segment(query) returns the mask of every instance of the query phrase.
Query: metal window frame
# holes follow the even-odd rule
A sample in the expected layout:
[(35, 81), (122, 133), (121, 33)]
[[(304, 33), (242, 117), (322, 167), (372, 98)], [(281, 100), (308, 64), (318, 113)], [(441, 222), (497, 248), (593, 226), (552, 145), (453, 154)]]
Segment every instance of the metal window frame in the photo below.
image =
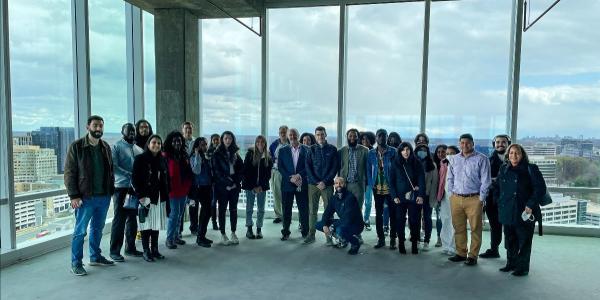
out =
[(75, 137), (80, 138), (86, 135), (87, 118), (91, 115), (91, 100), (90, 77), (89, 33), (88, 4), (88, 0), (71, 0), (72, 32), (73, 43), (74, 81), (74, 90), (75, 102), (74, 100)]
[(16, 237), (14, 207), (14, 177), (13, 160), (12, 137), (12, 109), (11, 98), (9, 32), (8, 1), (1, 1), (0, 6), (0, 84), (1, 89), (0, 100), (0, 166), (0, 186), (2, 191), (0, 194), (0, 238), (2, 242), (1, 247), (2, 252), (16, 248)]
[(144, 114), (144, 79), (143, 56), (143, 31), (142, 10), (135, 6), (125, 2), (126, 28), (127, 85), (127, 104), (128, 122), (134, 123), (138, 120), (143, 118)]

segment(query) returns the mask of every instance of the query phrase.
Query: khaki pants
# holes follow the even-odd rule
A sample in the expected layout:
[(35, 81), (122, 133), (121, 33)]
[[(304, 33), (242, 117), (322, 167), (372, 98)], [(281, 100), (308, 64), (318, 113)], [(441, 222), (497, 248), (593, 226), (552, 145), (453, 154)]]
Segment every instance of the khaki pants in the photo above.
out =
[(362, 212), (362, 208), (364, 203), (365, 191), (365, 186), (358, 183), (348, 183), (347, 186), (347, 190), (351, 192), (357, 199), (358, 201), (359, 207)]
[(278, 218), (282, 218), (282, 197), (281, 186), (282, 178), (281, 173), (277, 170), (273, 169), (271, 179), (270, 188), (273, 194), (274, 202), (274, 212), (276, 217)]
[[(477, 259), (481, 247), (482, 229), (482, 220), (483, 206), (478, 196), (464, 197), (453, 195), (450, 198), (452, 222), (455, 232), (454, 234), (456, 247), (456, 254), (463, 257), (469, 257)], [(468, 255), (467, 252), (467, 219), (470, 226), (471, 234), (471, 241)]]
[(328, 186), (323, 190), (319, 190), (316, 185), (308, 184), (309, 202), (309, 233), (314, 236), (316, 229), (315, 227), (316, 225), (318, 215), (319, 203), (321, 196), (323, 200), (323, 207), (326, 208), (328, 204), (329, 199), (333, 194), (333, 186)]

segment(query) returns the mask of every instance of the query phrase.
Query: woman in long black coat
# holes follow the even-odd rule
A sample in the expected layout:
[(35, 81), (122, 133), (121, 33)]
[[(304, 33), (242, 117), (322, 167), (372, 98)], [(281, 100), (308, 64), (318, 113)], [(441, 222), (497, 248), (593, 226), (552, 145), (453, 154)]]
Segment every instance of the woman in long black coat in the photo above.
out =
[(499, 221), (504, 225), (505, 247), (507, 251), (507, 265), (499, 270), (505, 272), (513, 271), (511, 275), (524, 276), (529, 273), (530, 258), (535, 221), (540, 220), (541, 214), (539, 205), (546, 192), (546, 186), (542, 175), (537, 165), (529, 163), (527, 154), (520, 144), (512, 144), (508, 149), (508, 162), (501, 166), (498, 176), (497, 183), (499, 187), (496, 191), (499, 195), (498, 199)]

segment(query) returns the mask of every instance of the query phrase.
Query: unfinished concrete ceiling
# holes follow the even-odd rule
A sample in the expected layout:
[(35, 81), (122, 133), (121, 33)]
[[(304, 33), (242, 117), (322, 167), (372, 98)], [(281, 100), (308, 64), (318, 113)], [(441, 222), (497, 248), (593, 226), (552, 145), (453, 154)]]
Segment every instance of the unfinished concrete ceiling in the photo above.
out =
[[(152, 13), (155, 9), (168, 8), (183, 8), (188, 10), (202, 19), (213, 18), (227, 18), (230, 17), (219, 9), (219, 7), (234, 17), (238, 18), (259, 17), (265, 0), (124, 0), (130, 3)], [(210, 2), (214, 3), (215, 5), (211, 4)]]

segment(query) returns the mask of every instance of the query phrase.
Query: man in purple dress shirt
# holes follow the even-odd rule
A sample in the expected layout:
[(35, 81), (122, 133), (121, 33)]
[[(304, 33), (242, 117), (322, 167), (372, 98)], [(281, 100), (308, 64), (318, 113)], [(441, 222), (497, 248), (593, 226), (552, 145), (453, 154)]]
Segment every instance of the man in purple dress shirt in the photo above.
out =
[[(482, 226), (482, 213), (489, 187), (491, 183), (490, 164), (488, 159), (485, 155), (474, 150), (474, 141), (472, 135), (467, 133), (460, 136), (459, 143), (461, 150), (460, 154), (454, 156), (449, 166), (447, 177), (447, 181), (448, 189), (451, 194), (450, 199), (451, 207), (452, 221), (455, 232), (456, 255), (449, 258), (450, 261), (457, 262), (464, 261), (465, 264), (471, 266), (476, 265), (479, 252), (481, 246)], [(469, 224), (471, 232), (471, 241), (468, 254), (467, 251), (467, 220)]]

